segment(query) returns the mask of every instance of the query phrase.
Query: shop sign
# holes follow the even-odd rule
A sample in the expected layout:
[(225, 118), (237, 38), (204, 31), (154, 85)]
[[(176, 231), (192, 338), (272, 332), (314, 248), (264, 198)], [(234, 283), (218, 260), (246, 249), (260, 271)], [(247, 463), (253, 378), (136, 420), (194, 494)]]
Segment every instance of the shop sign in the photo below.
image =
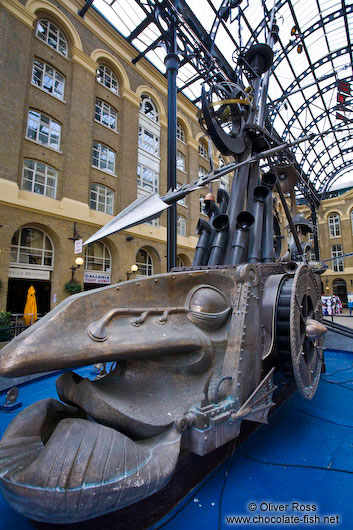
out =
[(50, 278), (50, 271), (48, 270), (29, 269), (25, 268), (21, 269), (22, 268), (9, 268), (9, 272), (8, 276), (9, 278), (28, 279), (45, 280), (49, 280)]
[(110, 284), (111, 282), (111, 275), (106, 273), (94, 272), (85, 272), (84, 275), (84, 283), (106, 284)]
[(81, 239), (77, 240), (75, 240), (74, 245), (74, 254), (81, 254), (82, 252), (82, 246), (83, 240)]

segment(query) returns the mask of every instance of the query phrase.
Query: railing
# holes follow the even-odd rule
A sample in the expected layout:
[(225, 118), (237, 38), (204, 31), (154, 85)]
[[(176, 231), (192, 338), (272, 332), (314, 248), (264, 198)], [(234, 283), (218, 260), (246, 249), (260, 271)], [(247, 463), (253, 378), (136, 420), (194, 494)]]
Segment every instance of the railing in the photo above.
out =
[[(25, 313), (27, 314), (15, 313), (11, 315), (11, 322), (9, 326), (0, 328), (0, 342), (8, 341), (20, 334), (24, 330), (34, 323), (35, 319), (35, 314)], [(25, 316), (30, 318), (30, 324), (26, 326), (24, 319)], [(41, 316), (40, 314), (36, 314), (38, 320)]]

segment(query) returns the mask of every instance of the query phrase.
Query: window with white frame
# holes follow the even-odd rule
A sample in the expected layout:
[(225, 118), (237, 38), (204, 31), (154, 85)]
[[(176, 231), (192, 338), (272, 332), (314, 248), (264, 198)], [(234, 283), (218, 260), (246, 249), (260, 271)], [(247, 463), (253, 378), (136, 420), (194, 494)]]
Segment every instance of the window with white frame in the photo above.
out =
[(116, 155), (114, 151), (106, 145), (96, 142), (93, 143), (92, 160), (92, 164), (94, 167), (112, 174), (115, 174), (115, 161)]
[[(141, 99), (139, 118), (138, 141), (137, 189), (137, 196), (146, 196), (152, 193), (159, 193), (159, 188), (160, 158), (159, 159), (160, 129), (157, 107), (151, 97), (146, 94), (142, 94)], [(159, 226), (159, 220), (155, 219), (146, 223), (154, 226)]]
[(153, 260), (150, 254), (146, 249), (142, 248), (137, 252), (136, 257), (136, 265), (138, 266), (138, 270), (137, 275), (140, 276), (149, 276), (153, 275)]
[[(177, 202), (177, 204), (184, 206), (186, 206), (186, 197), (184, 197), (180, 199)], [(179, 183), (177, 183), (177, 189), (179, 189), (183, 186)]]
[(158, 123), (159, 121), (159, 115), (157, 109), (157, 107), (152, 98), (147, 94), (142, 94), (141, 97), (140, 108), (140, 112), (147, 117), (152, 120)]
[(28, 115), (26, 137), (36, 142), (54, 149), (59, 150), (60, 148), (61, 125), (50, 117), (32, 109), (30, 109)]
[(56, 191), (58, 174), (57, 170), (50, 166), (41, 162), (29, 159), (25, 159), (24, 162), (22, 180), (22, 189), (35, 193), (47, 196), (52, 198), (56, 198)]
[(178, 120), (177, 125), (176, 135), (178, 140), (184, 143), (185, 143), (185, 139), (186, 137), (184, 129), (180, 122)]
[(204, 196), (200, 196), (199, 199), (199, 209), (201, 214), (205, 215), (204, 210), (205, 202), (205, 198)]
[(344, 270), (344, 262), (342, 245), (332, 245), (331, 248), (331, 257), (334, 258), (338, 258), (334, 260), (332, 260), (333, 266), (333, 270), (336, 272), (343, 272)]
[(177, 215), (177, 234), (182, 236), (186, 236), (186, 220), (185, 216), (181, 215)]
[(46, 63), (38, 59), (34, 59), (33, 65), (32, 76), (32, 84), (40, 88), (55, 97), (62, 100), (64, 97), (64, 92), (65, 80), (64, 76), (52, 67)]
[(84, 271), (99, 271), (109, 273), (111, 272), (111, 255), (109, 250), (107, 246), (101, 242), (97, 241), (87, 245), (85, 252), (85, 260)]
[(137, 171), (137, 185), (140, 190), (144, 192), (148, 195), (152, 193), (158, 193), (159, 189), (159, 176), (157, 172), (151, 169), (140, 164), (138, 164)]
[(13, 236), (11, 243), (11, 257), (10, 259), (11, 265), (20, 265), (23, 267), (46, 269), (53, 270), (53, 259), (54, 251), (52, 243), (49, 237), (43, 231), (30, 227), (18, 229)]
[(159, 157), (159, 136), (150, 131), (143, 126), (139, 126), (138, 139), (138, 146), (149, 153), (155, 156)]
[(90, 208), (98, 211), (113, 215), (114, 201), (114, 192), (106, 186), (92, 182), (90, 190)]
[(68, 53), (68, 46), (67, 41), (64, 34), (59, 29), (55, 24), (45, 19), (42, 19), (38, 21), (36, 29), (36, 35), (44, 42), (63, 56), (67, 57)]
[(198, 151), (200, 155), (204, 158), (208, 160), (209, 156), (208, 155), (208, 150), (205, 144), (201, 141), (199, 143)]
[(96, 76), (96, 80), (101, 84), (117, 95), (119, 94), (119, 87), (118, 80), (114, 72), (107, 66), (103, 64), (98, 66)]
[(177, 153), (176, 159), (176, 163), (177, 169), (184, 171), (185, 171), (185, 156), (182, 152), (178, 150)]
[(199, 165), (198, 172), (198, 176), (201, 177), (207, 174), (207, 170), (204, 167), (200, 166)]
[(230, 191), (230, 179), (229, 175), (225, 175), (221, 177), (220, 178), (220, 188), (225, 190), (228, 194)]
[(336, 212), (332, 213), (328, 216), (329, 237), (331, 238), (340, 237), (341, 235), (340, 219), (340, 215)]
[(95, 108), (95, 120), (114, 131), (117, 131), (117, 111), (112, 107), (108, 104), (101, 100), (96, 97)]

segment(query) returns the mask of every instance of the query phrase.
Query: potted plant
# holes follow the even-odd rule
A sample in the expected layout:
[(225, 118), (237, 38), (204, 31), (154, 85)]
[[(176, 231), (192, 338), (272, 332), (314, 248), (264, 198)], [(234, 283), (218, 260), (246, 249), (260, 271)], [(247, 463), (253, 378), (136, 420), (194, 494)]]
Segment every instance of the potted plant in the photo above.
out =
[(11, 312), (5, 311), (0, 311), (0, 341), (8, 341), (10, 338), (10, 331), (12, 331), (7, 328), (9, 328), (11, 324), (11, 320), (12, 316)]
[(82, 291), (82, 286), (79, 282), (73, 281), (68, 281), (70, 282), (66, 282), (64, 287), (66, 291), (70, 293), (70, 294), (74, 294), (78, 293)]

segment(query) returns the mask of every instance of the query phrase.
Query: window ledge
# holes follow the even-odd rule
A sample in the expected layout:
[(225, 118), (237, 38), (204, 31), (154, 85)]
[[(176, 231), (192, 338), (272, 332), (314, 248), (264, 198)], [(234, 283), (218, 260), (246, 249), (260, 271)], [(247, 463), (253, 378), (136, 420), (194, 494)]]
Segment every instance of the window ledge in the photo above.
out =
[(31, 81), (31, 85), (36, 88), (48, 95), (54, 98), (54, 99), (63, 103), (66, 104), (66, 100), (63, 99), (58, 97), (53, 94), (52, 94), (43, 88), (39, 86), (32, 82)]
[[(48, 48), (56, 53), (61, 57), (67, 60), (68, 61), (70, 60), (68, 56), (69, 55), (64, 55), (55, 48), (51, 46), (44, 41), (36, 34), (35, 35), (36, 39), (44, 45), (48, 47)], [(67, 45), (69, 49), (68, 42), (67, 44)]]
[(93, 121), (98, 124), (109, 130), (114, 133), (119, 135), (119, 131), (113, 129), (101, 122), (96, 119), (93, 120)]
[(16, 262), (10, 262), (9, 265), (10, 267), (15, 268), (23, 268), (40, 270), (44, 270), (53, 271), (53, 266), (49, 266), (33, 264), (24, 263)]
[(32, 139), (27, 136), (25, 136), (25, 139), (28, 141), (45, 148), (50, 149), (50, 150), (59, 154), (63, 154), (62, 151), (61, 151), (50, 146), (39, 142)]
[(96, 170), (108, 175), (113, 176), (111, 177), (116, 177), (119, 176), (115, 173), (112, 173), (108, 171), (97, 167), (92, 164), (91, 163), (91, 167)]
[(108, 87), (103, 83), (101, 83), (101, 82), (97, 80), (97, 79), (96, 77), (96, 81), (98, 84), (106, 89), (115, 96), (120, 98), (120, 94), (115, 92)]

